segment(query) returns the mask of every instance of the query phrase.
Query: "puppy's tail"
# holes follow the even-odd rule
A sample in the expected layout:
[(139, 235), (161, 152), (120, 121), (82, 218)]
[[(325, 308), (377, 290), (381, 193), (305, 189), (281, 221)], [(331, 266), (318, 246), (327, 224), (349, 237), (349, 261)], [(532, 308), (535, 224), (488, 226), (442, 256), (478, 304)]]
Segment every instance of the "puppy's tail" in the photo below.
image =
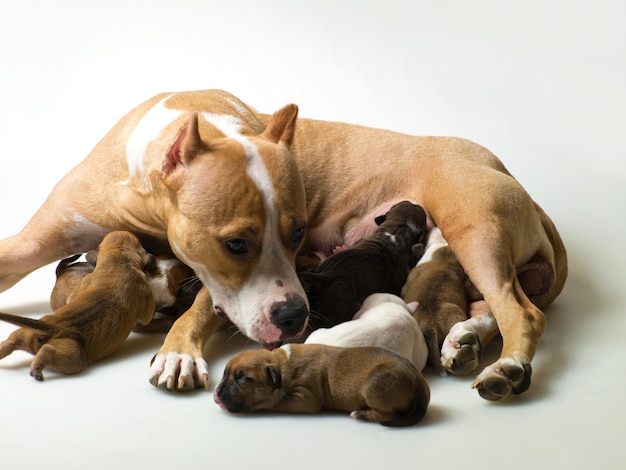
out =
[(35, 319), (28, 318), (6, 313), (0, 312), (0, 320), (16, 325), (20, 327), (24, 327), (40, 331), (47, 333), (51, 333), (56, 331), (58, 329), (54, 326), (46, 323), (39, 320)]
[(400, 414), (395, 418), (387, 421), (381, 422), (382, 425), (390, 427), (402, 427), (411, 426), (419, 423), (426, 414), (430, 400), (430, 389), (426, 381), (420, 373), (420, 387), (417, 387), (418, 389), (411, 407), (407, 412)]

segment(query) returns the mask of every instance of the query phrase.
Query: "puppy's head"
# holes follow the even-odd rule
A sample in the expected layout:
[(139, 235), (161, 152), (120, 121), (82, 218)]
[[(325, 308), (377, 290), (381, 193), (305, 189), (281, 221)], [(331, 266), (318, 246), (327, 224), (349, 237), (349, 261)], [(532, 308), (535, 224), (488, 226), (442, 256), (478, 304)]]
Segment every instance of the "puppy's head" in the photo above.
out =
[(424, 241), (426, 237), (427, 223), (427, 217), (424, 209), (420, 206), (407, 201), (403, 201), (393, 205), (386, 214), (376, 217), (375, 221), (378, 226), (378, 230), (391, 235), (403, 246), (410, 248), (412, 256), (409, 267), (413, 267), (424, 254)]
[(118, 263), (120, 256), (132, 263), (139, 269), (145, 271), (152, 269), (155, 263), (155, 258), (145, 250), (135, 235), (126, 231), (114, 231), (109, 233), (104, 237), (97, 250), (90, 251), (86, 256), (87, 261), (97, 269), (98, 266), (103, 264), (104, 260), (109, 260), (113, 263)]
[(282, 385), (282, 379), (279, 355), (284, 354), (280, 349), (273, 351), (261, 349), (241, 352), (231, 359), (226, 365), (223, 377), (214, 392), (214, 400), (222, 408), (232, 413), (272, 409), (285, 395)]
[(354, 319), (360, 318), (365, 312), (381, 305), (389, 304), (403, 306), (411, 316), (415, 313), (419, 305), (417, 301), (406, 303), (403, 299), (396, 295), (387, 293), (374, 293), (367, 297), (362, 304), (358, 312), (355, 314)]

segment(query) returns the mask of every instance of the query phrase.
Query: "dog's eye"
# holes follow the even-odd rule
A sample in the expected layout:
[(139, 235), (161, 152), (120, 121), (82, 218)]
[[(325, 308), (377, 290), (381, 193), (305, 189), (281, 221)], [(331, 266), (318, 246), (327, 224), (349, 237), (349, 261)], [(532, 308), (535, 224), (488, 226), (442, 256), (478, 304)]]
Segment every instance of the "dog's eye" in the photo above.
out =
[(232, 238), (234, 239), (229, 239), (225, 241), (225, 246), (228, 251), (233, 254), (237, 255), (247, 253), (248, 250), (246, 242), (244, 239), (236, 238)]
[(306, 226), (302, 226), (294, 230), (294, 231), (292, 235), (292, 242), (295, 243), (299, 243), (302, 239), (303, 238), (306, 231)]
[(236, 382), (240, 385), (242, 385), (253, 381), (253, 379), (252, 378), (245, 375), (244, 371), (240, 370), (235, 373), (234, 378)]

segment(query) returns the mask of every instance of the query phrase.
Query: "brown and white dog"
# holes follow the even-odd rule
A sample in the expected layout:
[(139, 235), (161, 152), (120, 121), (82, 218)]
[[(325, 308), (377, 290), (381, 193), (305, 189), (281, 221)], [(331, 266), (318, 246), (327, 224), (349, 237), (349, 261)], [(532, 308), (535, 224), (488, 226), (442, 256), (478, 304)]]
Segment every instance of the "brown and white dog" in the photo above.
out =
[(191, 308), (176, 321), (153, 362), (151, 380), (156, 386), (179, 390), (208, 385), (208, 368), (202, 351), (209, 337), (229, 319), (248, 337), (265, 344), (297, 336), (306, 328), (308, 311), (304, 293), (294, 270), (296, 253), (320, 251), (329, 255), (336, 246), (353, 243), (374, 230), (374, 218), (404, 199), (424, 207), (431, 226), (438, 226), (474, 285), (479, 289), (495, 318), (504, 341), (500, 359), (481, 372), (474, 385), (485, 398), (496, 399), (524, 391), (530, 379), (530, 365), (546, 321), (541, 310), (560, 294), (567, 275), (566, 251), (552, 222), (496, 157), (481, 146), (460, 138), (412, 136), (342, 123), (297, 119), (297, 106), (288, 105), (271, 116), (257, 113), (233, 96), (220, 90), (160, 94), (138, 106), (116, 124), (84, 161), (64, 177), (21, 232), (0, 242), (0, 292), (42, 265), (95, 248), (106, 232), (120, 228), (167, 241), (178, 258), (193, 269), (204, 284)]
[(65, 374), (75, 374), (84, 370), (88, 365), (117, 351), (126, 339), (136, 323), (147, 325), (153, 317), (155, 304), (144, 270), (152, 260), (134, 235), (128, 232), (117, 231), (107, 234), (99, 246), (96, 266), (92, 272), (87, 274), (73, 291), (69, 302), (51, 314), (34, 320), (0, 312), (0, 320), (22, 326), (0, 344), (0, 360), (16, 350), (23, 350), (35, 355), (30, 367), (30, 375), (40, 381), (44, 380), (43, 369), (48, 367)]
[(238, 354), (227, 363), (223, 377), (214, 392), (215, 402), (229, 412), (269, 411), (299, 413), (316, 413), (323, 410), (346, 411), (355, 419), (377, 422), (387, 426), (409, 426), (418, 423), (426, 413), (430, 398), (430, 389), (422, 374), (406, 358), (386, 349), (373, 347), (350, 347), (346, 348), (315, 344), (288, 344), (273, 351), (263, 350), (249, 350)]
[(393, 351), (407, 358), (420, 370), (424, 369), (428, 356), (428, 351), (424, 336), (416, 320), (413, 316), (418, 308), (418, 302), (405, 303), (401, 298), (395, 295), (386, 293), (375, 293), (368, 296), (350, 321), (346, 321), (331, 328), (319, 328), (312, 332), (306, 339), (305, 344), (323, 344), (341, 347), (359, 347), (363, 346), (380, 347)]

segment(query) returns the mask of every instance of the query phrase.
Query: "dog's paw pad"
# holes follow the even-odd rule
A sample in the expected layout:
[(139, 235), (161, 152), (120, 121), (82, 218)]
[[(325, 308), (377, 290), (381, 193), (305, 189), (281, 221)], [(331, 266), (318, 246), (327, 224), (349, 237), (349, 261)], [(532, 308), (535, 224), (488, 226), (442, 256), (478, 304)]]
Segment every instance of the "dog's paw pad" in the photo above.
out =
[(461, 323), (457, 323), (453, 327), (443, 343), (441, 354), (441, 363), (446, 370), (451, 373), (457, 375), (467, 375), (473, 371), (479, 364), (482, 359), (483, 353), (483, 346), (477, 333), (467, 328)]
[(480, 396), (488, 400), (495, 401), (499, 400), (513, 394), (521, 394), (529, 388), (531, 380), (532, 369), (529, 363), (509, 358), (503, 358), (483, 370), (472, 385), (478, 392)]

